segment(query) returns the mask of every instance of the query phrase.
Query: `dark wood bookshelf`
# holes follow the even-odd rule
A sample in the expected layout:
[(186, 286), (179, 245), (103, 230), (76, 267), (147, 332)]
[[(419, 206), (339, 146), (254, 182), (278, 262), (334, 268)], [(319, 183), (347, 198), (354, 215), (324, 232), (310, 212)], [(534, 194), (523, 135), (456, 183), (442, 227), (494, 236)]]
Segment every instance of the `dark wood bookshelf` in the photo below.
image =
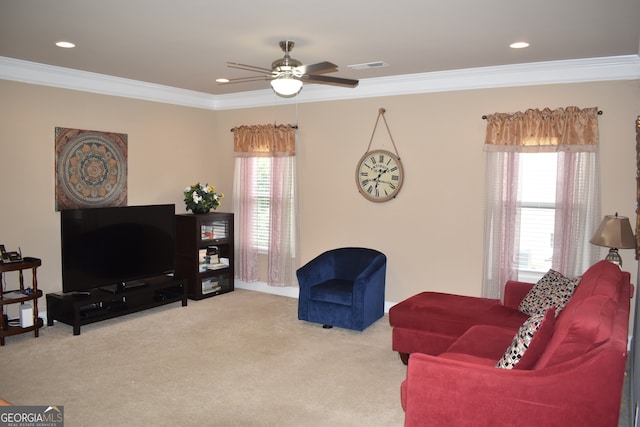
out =
[[(234, 287), (234, 217), (232, 213), (213, 212), (204, 214), (182, 214), (176, 215), (176, 263), (175, 276), (187, 280), (189, 298), (197, 300), (233, 291)], [(214, 246), (218, 249), (218, 258), (227, 260), (225, 265), (218, 265), (212, 270), (213, 265), (201, 262), (200, 252)]]

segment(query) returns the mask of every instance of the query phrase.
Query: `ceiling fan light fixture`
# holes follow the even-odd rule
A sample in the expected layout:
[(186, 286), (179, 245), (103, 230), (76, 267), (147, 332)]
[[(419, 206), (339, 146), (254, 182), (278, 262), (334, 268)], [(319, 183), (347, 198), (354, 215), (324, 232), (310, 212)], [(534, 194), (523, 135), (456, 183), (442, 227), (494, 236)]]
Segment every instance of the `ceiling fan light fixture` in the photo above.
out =
[(303, 84), (300, 80), (293, 78), (288, 75), (281, 75), (280, 77), (273, 79), (270, 83), (273, 89), (276, 94), (282, 97), (292, 97), (298, 94), (302, 88)]

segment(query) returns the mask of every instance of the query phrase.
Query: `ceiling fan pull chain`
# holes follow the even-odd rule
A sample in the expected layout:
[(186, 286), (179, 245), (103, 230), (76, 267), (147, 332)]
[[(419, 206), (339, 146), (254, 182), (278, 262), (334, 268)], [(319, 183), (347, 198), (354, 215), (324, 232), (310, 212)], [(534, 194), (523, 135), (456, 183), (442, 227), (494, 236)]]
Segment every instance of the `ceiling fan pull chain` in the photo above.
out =
[(390, 129), (386, 120), (386, 118), (384, 115), (386, 111), (384, 108), (380, 108), (379, 113), (376, 120), (369, 144), (366, 151), (364, 152), (369, 152), (371, 147), (380, 116), (382, 116), (383, 119), (391, 141), (396, 155), (400, 160), (400, 156), (392, 136)]

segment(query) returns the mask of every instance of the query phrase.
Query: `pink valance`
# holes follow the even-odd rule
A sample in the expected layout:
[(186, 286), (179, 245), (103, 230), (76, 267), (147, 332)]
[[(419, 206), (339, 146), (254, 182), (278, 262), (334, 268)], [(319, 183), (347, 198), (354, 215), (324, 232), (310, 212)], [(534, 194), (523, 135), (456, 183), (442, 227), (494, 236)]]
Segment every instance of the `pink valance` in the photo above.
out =
[(295, 127), (288, 125), (263, 125), (241, 126), (233, 129), (234, 137), (234, 157), (284, 157), (295, 156)]
[(484, 151), (521, 152), (556, 152), (561, 151), (584, 152), (597, 151), (599, 138), (598, 121), (598, 111), (596, 107), (583, 109), (576, 107), (568, 107), (554, 110), (547, 108), (541, 110), (537, 109), (529, 109), (524, 112), (510, 113), (495, 113), (486, 117), (487, 123)]

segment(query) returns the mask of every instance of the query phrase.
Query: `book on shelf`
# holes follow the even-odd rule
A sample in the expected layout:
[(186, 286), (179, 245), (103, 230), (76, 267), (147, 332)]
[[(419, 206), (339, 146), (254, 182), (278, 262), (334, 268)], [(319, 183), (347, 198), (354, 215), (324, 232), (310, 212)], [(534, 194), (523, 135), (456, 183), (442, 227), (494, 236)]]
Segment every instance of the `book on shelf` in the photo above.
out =
[(209, 270), (215, 270), (227, 267), (229, 263), (228, 258), (226, 264), (222, 262), (219, 257), (219, 247), (214, 245), (210, 245), (206, 247), (208, 248), (199, 249), (199, 272), (203, 272)]
[(207, 260), (206, 262), (210, 264), (216, 264), (220, 262), (219, 259), (219, 250), (218, 246), (213, 245), (209, 245), (206, 249), (206, 254)]
[(202, 293), (205, 294), (218, 291), (222, 289), (222, 287), (219, 281), (213, 280), (203, 280), (202, 283)]
[(198, 254), (198, 260), (199, 272), (202, 272), (207, 271), (207, 252), (206, 248), (204, 249), (199, 249)]
[(206, 264), (206, 269), (211, 270), (216, 270), (226, 268), (230, 265), (219, 262), (220, 263), (210, 264)]

